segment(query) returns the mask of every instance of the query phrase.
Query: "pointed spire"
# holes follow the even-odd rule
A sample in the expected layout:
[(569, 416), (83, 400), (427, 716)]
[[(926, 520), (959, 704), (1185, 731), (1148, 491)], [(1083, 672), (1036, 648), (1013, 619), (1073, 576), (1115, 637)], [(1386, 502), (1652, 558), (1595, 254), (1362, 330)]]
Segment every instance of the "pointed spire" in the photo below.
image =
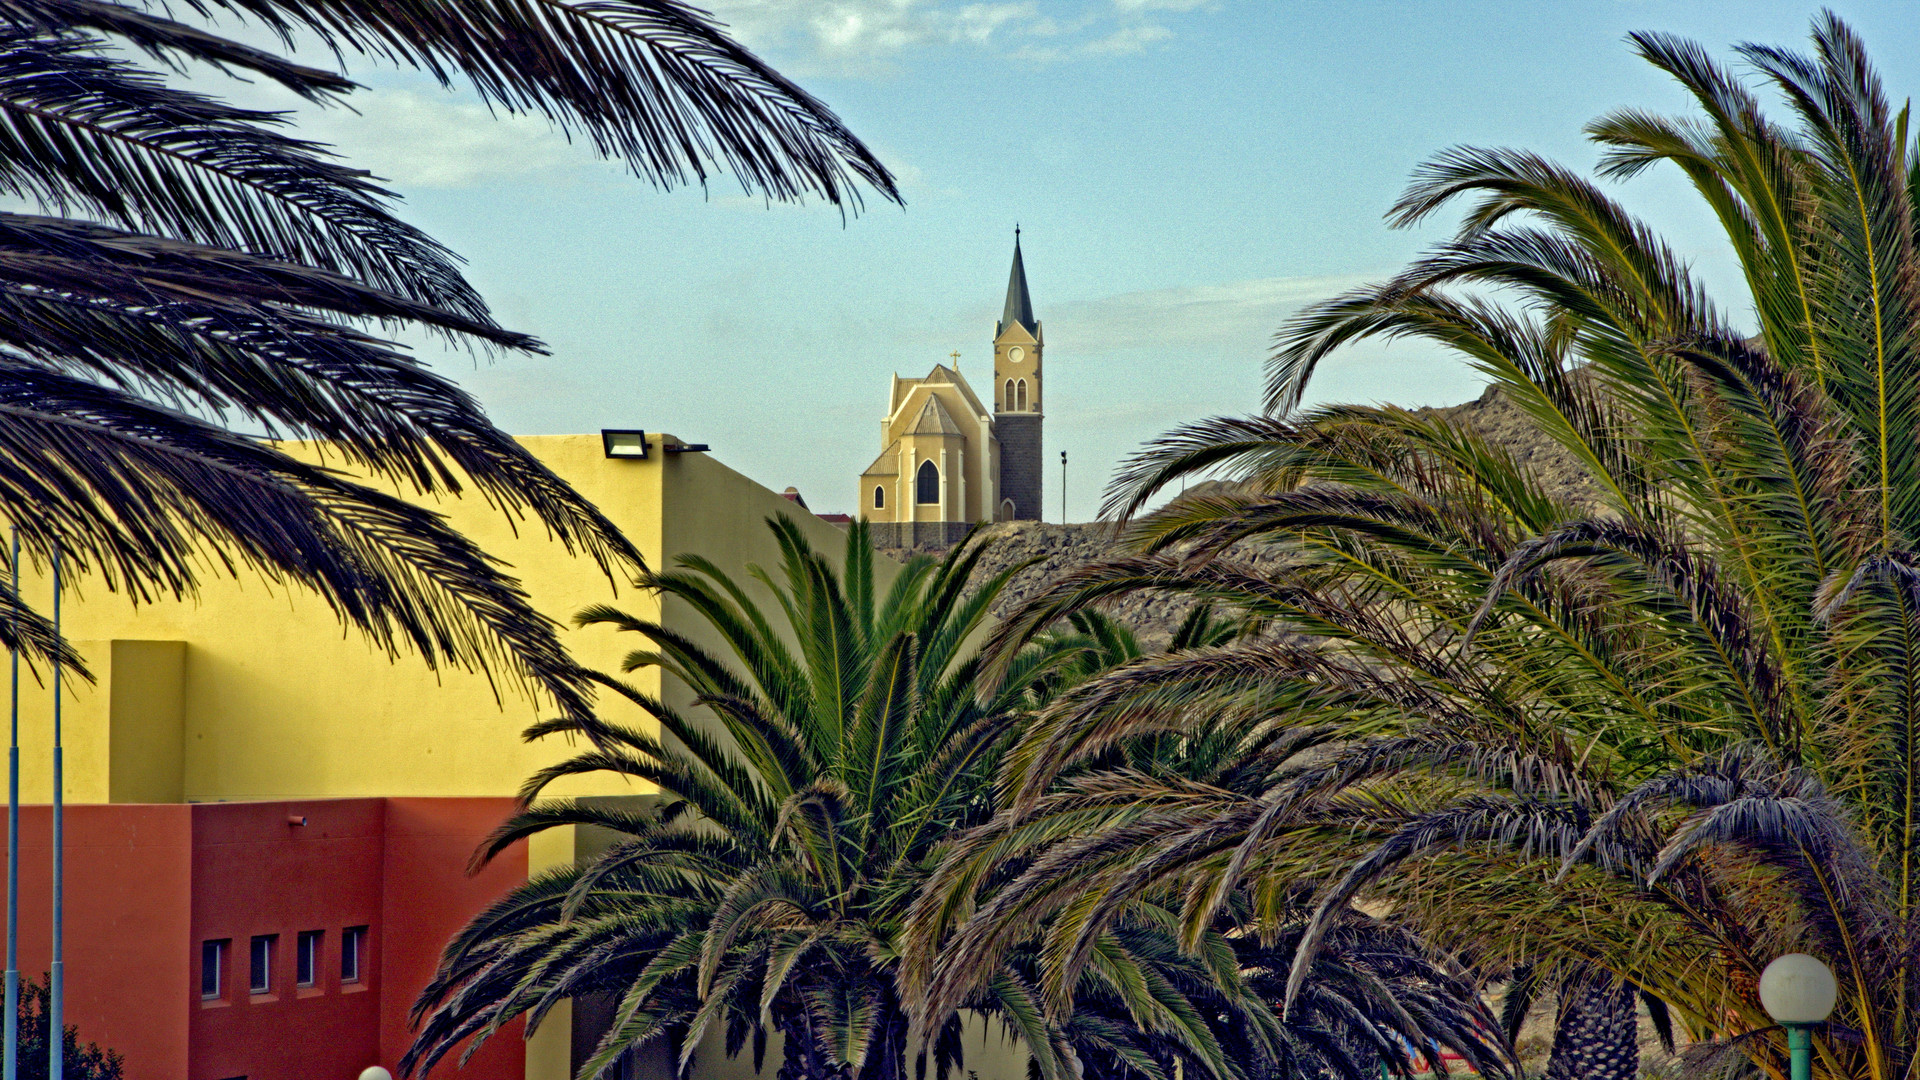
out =
[(1038, 323), (1034, 316), (1027, 286), (1019, 240), (1020, 229), (1016, 224), (1015, 235), (1016, 242), (1006, 299), (1001, 319), (996, 329), (996, 336), (1010, 324), (1017, 321), (1031, 334), (1037, 334)]

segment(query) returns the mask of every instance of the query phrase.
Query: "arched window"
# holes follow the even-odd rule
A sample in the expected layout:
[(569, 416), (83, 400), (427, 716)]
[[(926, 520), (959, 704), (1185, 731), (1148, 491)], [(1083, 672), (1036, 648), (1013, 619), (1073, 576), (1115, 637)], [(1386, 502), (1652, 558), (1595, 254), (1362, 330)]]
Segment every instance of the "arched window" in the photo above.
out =
[(885, 508), (885, 499), (884, 486), (877, 485), (874, 489), (873, 500), (873, 505), (875, 509)]
[(1028, 407), (1028, 397), (1026, 380), (1022, 379), (1017, 382), (1017, 411), (1026, 411)]
[(1005, 383), (1002, 408), (1006, 410), (1012, 410), (1014, 406), (1015, 385), (1013, 379), (1008, 379)]
[(938, 504), (940, 500), (940, 473), (930, 459), (922, 463), (917, 472), (916, 481), (916, 501), (920, 504)]

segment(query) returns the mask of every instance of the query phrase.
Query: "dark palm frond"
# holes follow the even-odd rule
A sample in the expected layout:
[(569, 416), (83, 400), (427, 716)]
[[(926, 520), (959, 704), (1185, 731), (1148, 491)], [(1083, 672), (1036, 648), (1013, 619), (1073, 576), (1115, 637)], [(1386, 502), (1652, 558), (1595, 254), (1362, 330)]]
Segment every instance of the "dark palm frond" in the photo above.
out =
[(271, 311), (278, 307), (326, 311), (349, 317), (409, 323), (456, 332), (511, 348), (539, 351), (538, 343), (527, 336), (502, 330), (330, 271), (273, 258), (162, 237), (124, 232), (80, 221), (8, 213), (0, 216), (0, 271), (15, 285), (64, 295), (112, 297), (129, 306), (194, 303), (238, 313)]
[(321, 147), (275, 131), (283, 116), (237, 108), (173, 87), (132, 64), (98, 55), (98, 40), (0, 29), (0, 187), (47, 207), (82, 212), (132, 229), (327, 269), (491, 327), (486, 304), (461, 275), (453, 253), (388, 211), (389, 194), (361, 171), (335, 163)]
[[(9, 363), (101, 385), (87, 428), (108, 440), (109, 412), (153, 404), (223, 421), (236, 412), (272, 438), (316, 439), (354, 468), (422, 496), (456, 495), (469, 484), (515, 522), (529, 515), (571, 551), (588, 553), (613, 580), (643, 569), (637, 551), (601, 513), (490, 423), (462, 392), (365, 330), (369, 323), (426, 329), (475, 345), (543, 352), (535, 339), (499, 328), (450, 251), (391, 213), (392, 194), (321, 147), (284, 131), (285, 116), (238, 108), (169, 85), (120, 46), (182, 72), (189, 61), (270, 79), (315, 102), (334, 104), (358, 86), (342, 74), (302, 65), (138, 5), (94, 0), (0, 0), (0, 189), (77, 220), (9, 213), (0, 219), (0, 343)], [(859, 207), (862, 185), (900, 200), (888, 171), (823, 105), (728, 39), (703, 13), (672, 0), (505, 0), (487, 5), (217, 0), (182, 9), (207, 21), (233, 15), (280, 35), (312, 34), (334, 50), (425, 69), (445, 84), (468, 80), (492, 106), (543, 115), (663, 187), (730, 172), (748, 191), (784, 201), (815, 194), (845, 209)], [(119, 581), (179, 592), (196, 584), (183, 552), (200, 544), (203, 565), (230, 570), (246, 564), (305, 586), (322, 581), (329, 602), (386, 648), (407, 642), (436, 662), (513, 667), (561, 697), (564, 714), (582, 715), (585, 685), (562, 670), (554, 629), (471, 547), (452, 543), (433, 514), (369, 513), (366, 492), (321, 471), (290, 481), (291, 459), (259, 462), (250, 483), (270, 475), (292, 497), (332, 500), (285, 525), (207, 502), (153, 463), (204, 456), (209, 431), (178, 426), (154, 413), (130, 422), (150, 459), (116, 475), (60, 527), (89, 544), (79, 563), (114, 567)], [(7, 438), (32, 457), (31, 437), (61, 433), (54, 459), (78, 452), (79, 429), (25, 418)], [(57, 549), (60, 537), (45, 529), (26, 543), (37, 554)], [(159, 510), (181, 517), (169, 525), (123, 520)], [(63, 494), (107, 476), (102, 465)]]
[(239, 13), (290, 40), (296, 29), (311, 32), (330, 47), (424, 70), (445, 85), (464, 78), (493, 106), (545, 116), (565, 131), (583, 133), (603, 155), (621, 158), (636, 174), (665, 186), (706, 182), (713, 168), (724, 168), (749, 191), (786, 201), (813, 193), (837, 205), (859, 206), (858, 182), (897, 202), (900, 198), (892, 175), (828, 108), (726, 36), (691, 6), (672, 0), (492, 0), (476, 4), (436, 0), (397, 7), (377, 0), (195, 0), (195, 10)]
[(298, 461), (257, 442), (109, 389), (19, 362), (0, 360), (0, 502), (19, 527), (21, 544), (36, 560), (50, 560), (57, 549), (75, 572), (95, 572), (138, 599), (190, 593), (209, 558), (231, 570), (241, 565), (316, 591), (347, 621), (390, 652), (409, 646), (430, 664), (453, 663), (486, 671), (503, 670), (550, 696), (565, 713), (584, 713), (589, 697), (585, 682), (519, 584), (433, 512)]
[(202, 411), (236, 411), (282, 437), (328, 440), (325, 448), (351, 464), (426, 494), (458, 494), (468, 482), (507, 512), (528, 509), (569, 549), (587, 552), (612, 575), (640, 566), (639, 554), (608, 520), (521, 446), (489, 423), (470, 396), (403, 353), (340, 325), (283, 311), (240, 311), (185, 300), (157, 305), (125, 295), (78, 295), (0, 284), (0, 341), (52, 368), (94, 378)]
[(0, 3), (0, 22), (49, 37), (67, 34), (75, 30), (90, 31), (124, 41), (163, 61), (196, 60), (219, 68), (260, 74), (313, 101), (328, 101), (359, 88), (356, 83), (337, 72), (296, 64), (271, 53), (250, 47), (208, 31), (109, 0), (5, 0)]

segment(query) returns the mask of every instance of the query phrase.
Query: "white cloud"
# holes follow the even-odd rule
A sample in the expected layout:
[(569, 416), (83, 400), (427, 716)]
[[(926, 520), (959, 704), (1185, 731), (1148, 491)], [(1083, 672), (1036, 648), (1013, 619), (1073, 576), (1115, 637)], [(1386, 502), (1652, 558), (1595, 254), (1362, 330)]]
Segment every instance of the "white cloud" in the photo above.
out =
[(1190, 286), (1119, 294), (1095, 300), (1063, 303), (1045, 315), (1052, 339), (1072, 342), (1075, 353), (1142, 348), (1188, 348), (1200, 344), (1246, 348), (1250, 355), (1264, 355), (1272, 335), (1287, 317), (1308, 303), (1329, 298), (1366, 280), (1350, 276), (1254, 278), (1217, 285)]
[(1164, 26), (1149, 23), (1122, 26), (1101, 37), (1074, 41), (1064, 45), (1030, 45), (1014, 52), (1015, 58), (1035, 62), (1053, 62), (1087, 58), (1127, 56), (1143, 52), (1149, 47), (1171, 38), (1173, 32)]
[(1148, 24), (1119, 28), (1106, 36), (1086, 44), (1083, 51), (1088, 55), (1128, 55), (1144, 51), (1148, 46), (1172, 37), (1172, 32), (1164, 26)]
[(357, 93), (351, 100), (359, 115), (342, 110), (318, 111), (303, 119), (303, 130), (322, 141), (334, 144), (346, 160), (404, 188), (460, 188), (491, 180), (512, 179), (598, 163), (591, 146), (573, 146), (543, 118), (489, 111), (484, 105), (436, 90), (374, 89)]
[(1113, 7), (1126, 13), (1137, 13), (1155, 11), (1183, 13), (1213, 6), (1215, 0), (1112, 0)]
[(783, 69), (799, 74), (875, 75), (893, 72), (896, 62), (912, 50), (941, 45), (965, 45), (1028, 61), (1050, 61), (1135, 54), (1174, 35), (1172, 30), (1155, 19), (1160, 14), (1181, 14), (1211, 6), (1211, 0), (1087, 0), (1075, 14), (1060, 18), (1043, 10), (1038, 0), (709, 0), (708, 7), (750, 48), (775, 55)]

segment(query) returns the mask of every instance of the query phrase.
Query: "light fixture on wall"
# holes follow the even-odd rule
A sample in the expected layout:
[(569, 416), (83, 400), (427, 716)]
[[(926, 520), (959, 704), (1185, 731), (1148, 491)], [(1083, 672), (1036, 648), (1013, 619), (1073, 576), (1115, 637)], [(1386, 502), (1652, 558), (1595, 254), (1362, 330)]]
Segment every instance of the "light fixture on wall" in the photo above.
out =
[(648, 455), (648, 448), (645, 431), (641, 430), (601, 429), (605, 458), (616, 458), (646, 459)]

